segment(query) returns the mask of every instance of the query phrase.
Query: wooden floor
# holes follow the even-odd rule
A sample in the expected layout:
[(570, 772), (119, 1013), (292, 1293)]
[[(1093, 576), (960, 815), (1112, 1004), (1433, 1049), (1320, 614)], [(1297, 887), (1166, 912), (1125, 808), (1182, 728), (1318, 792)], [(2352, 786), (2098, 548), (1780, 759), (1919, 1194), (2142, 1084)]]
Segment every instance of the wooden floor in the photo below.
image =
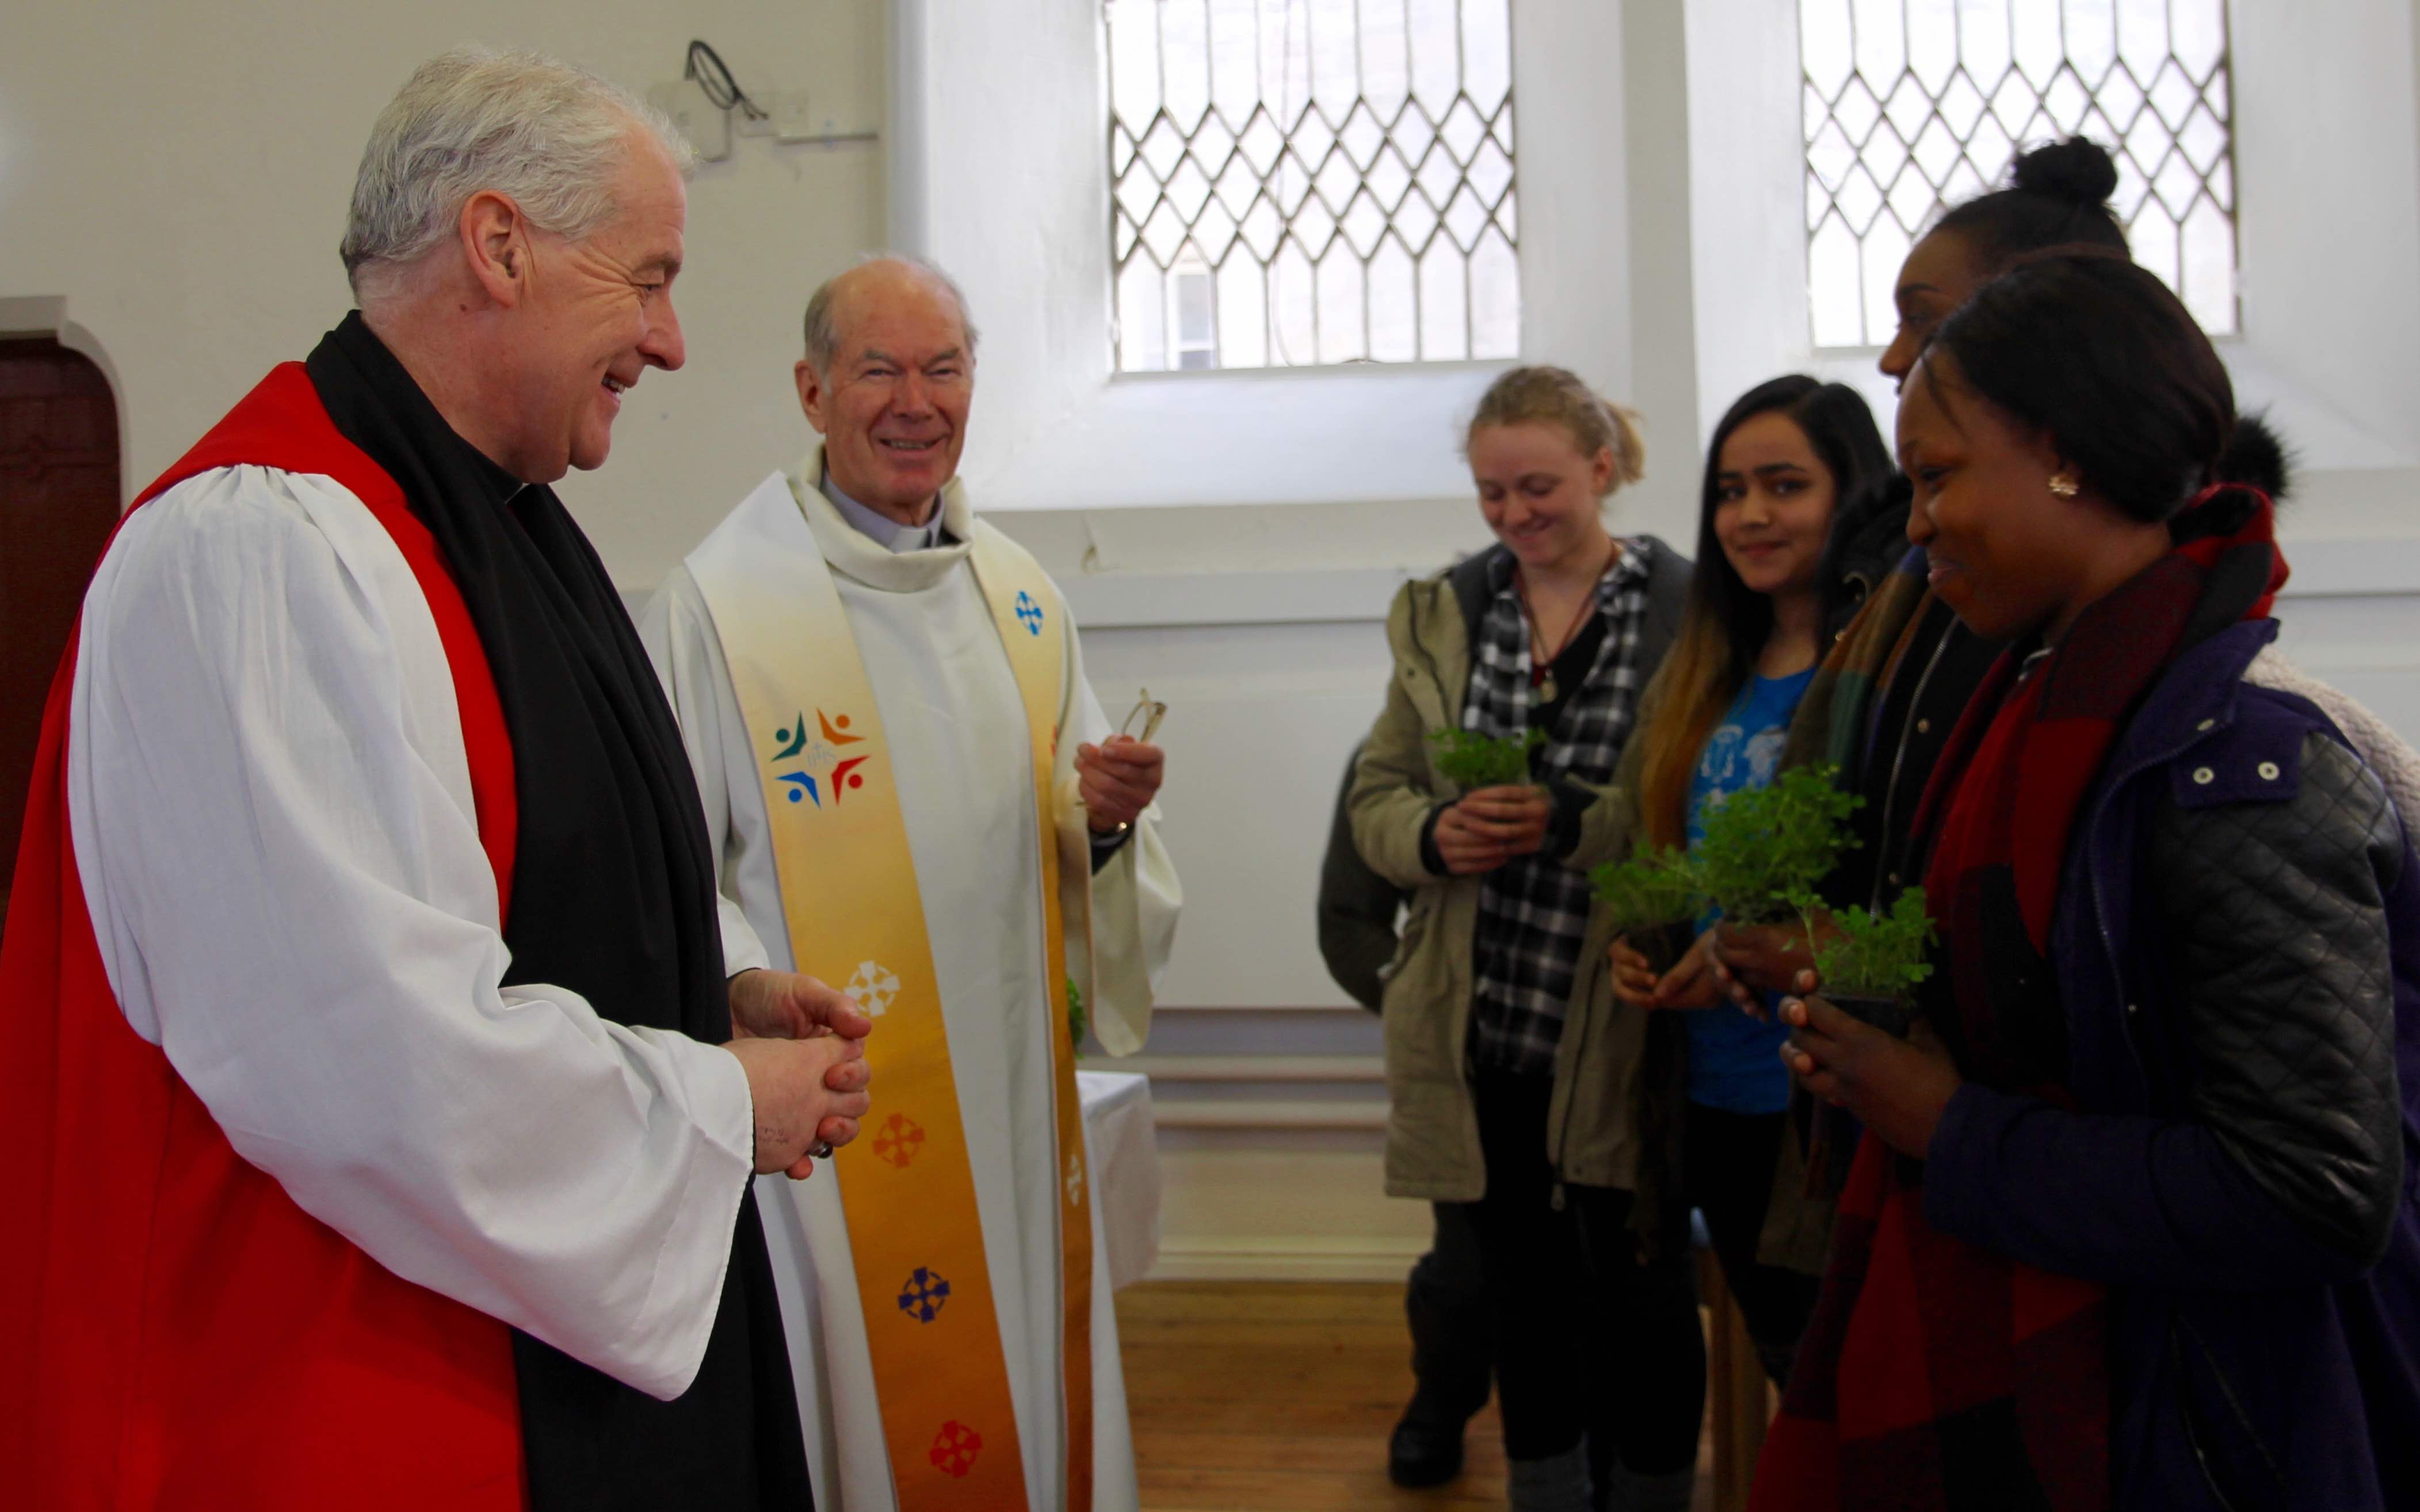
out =
[[(1385, 1473), (1387, 1439), (1412, 1391), (1401, 1285), (1236, 1283), (1143, 1283), (1123, 1290), (1116, 1303), (1144, 1512), (1298, 1512), (1397, 1508), (1442, 1512), (1506, 1506), (1498, 1425), (1493, 1404), (1468, 1426), (1464, 1475), (1446, 1486), (1419, 1492), (1393, 1488)], [(1702, 1447), (1699, 1506), (1711, 1505)]]

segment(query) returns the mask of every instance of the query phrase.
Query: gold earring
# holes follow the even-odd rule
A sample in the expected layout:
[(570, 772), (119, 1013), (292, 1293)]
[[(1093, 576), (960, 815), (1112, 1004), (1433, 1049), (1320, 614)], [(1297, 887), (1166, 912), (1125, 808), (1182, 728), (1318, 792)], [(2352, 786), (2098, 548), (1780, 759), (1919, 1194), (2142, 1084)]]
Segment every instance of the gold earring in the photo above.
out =
[(2063, 499), (2073, 499), (2079, 494), (2079, 486), (2076, 480), (2065, 474), (2053, 474), (2047, 481), (2048, 490), (2053, 494)]

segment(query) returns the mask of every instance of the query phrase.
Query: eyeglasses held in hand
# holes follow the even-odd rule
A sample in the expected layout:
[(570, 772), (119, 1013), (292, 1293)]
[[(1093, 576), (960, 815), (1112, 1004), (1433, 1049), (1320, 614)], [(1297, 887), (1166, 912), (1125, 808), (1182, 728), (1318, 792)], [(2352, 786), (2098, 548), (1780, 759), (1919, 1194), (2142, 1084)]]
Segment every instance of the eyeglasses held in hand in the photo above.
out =
[[(1168, 704), (1163, 702), (1154, 701), (1144, 687), (1138, 702), (1122, 723), (1120, 733), (1141, 744), (1149, 744), (1168, 711)], [(1140, 732), (1135, 728), (1140, 720)]]

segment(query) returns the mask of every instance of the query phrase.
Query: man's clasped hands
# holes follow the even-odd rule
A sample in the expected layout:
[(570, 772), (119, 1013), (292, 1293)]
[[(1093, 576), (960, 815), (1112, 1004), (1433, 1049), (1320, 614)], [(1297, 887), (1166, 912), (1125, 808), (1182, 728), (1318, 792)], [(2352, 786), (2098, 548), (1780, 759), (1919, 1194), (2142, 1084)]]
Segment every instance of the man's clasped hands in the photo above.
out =
[[(803, 1180), (815, 1162), (854, 1139), (870, 1106), (871, 1072), (863, 1046), (874, 1023), (848, 995), (808, 975), (768, 969), (748, 969), (732, 976), (728, 984), (732, 1037), (726, 1047), (742, 1063), (754, 1108), (754, 1165), (759, 1175), (780, 1172)], [(1096, 832), (1129, 825), (1156, 797), (1164, 769), (1164, 753), (1155, 745), (1120, 733), (1098, 745), (1081, 746), (1077, 759), (1080, 794)]]

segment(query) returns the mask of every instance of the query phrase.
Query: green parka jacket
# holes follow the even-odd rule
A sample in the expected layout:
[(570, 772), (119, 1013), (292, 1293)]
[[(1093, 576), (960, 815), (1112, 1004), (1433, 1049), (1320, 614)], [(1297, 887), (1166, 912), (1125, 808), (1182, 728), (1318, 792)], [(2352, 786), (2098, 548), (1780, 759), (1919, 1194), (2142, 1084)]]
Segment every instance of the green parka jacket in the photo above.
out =
[[(1357, 764), (1349, 798), (1353, 839), (1370, 869), (1411, 893), (1400, 946), (1387, 974), (1383, 1012), (1390, 1103), (1385, 1158), (1387, 1191), (1394, 1196), (1464, 1202), (1479, 1200), (1486, 1184), (1466, 1060), (1480, 878), (1442, 876), (1426, 869), (1420, 843), (1434, 811), (1462, 796), (1460, 788), (1435, 771), (1430, 734), (1461, 725), (1471, 663), (1470, 640), (1510, 563), (1499, 545), (1432, 578), (1406, 583), (1391, 606), (1388, 632), (1394, 663), (1386, 702)], [(1615, 1005), (1605, 967), (1611, 930), (1601, 909), (1593, 909), (1556, 1063), (1545, 1154), (1564, 1182), (1629, 1189), (1638, 1161), (1637, 1097), (1645, 1015)], [(1692, 566), (1652, 536), (1648, 601), (1637, 664), (1644, 678), (1658, 667), (1680, 624)], [(1629, 806), (1613, 800), (1613, 790), (1572, 784), (1556, 801), (1578, 809), (1577, 833), (1563, 864), (1585, 870), (1616, 855)]]

